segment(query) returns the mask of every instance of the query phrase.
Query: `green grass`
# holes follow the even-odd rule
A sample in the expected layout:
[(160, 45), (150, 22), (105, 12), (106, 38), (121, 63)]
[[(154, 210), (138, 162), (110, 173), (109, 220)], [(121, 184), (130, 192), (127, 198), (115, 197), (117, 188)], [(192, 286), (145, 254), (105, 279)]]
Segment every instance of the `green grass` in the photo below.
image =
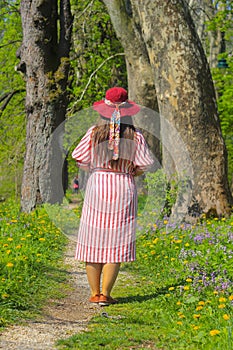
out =
[[(134, 349), (139, 348), (143, 349), (192, 350), (233, 350), (233, 319), (232, 315), (233, 297), (233, 284), (232, 280), (233, 272), (233, 218), (227, 220), (223, 219), (204, 220), (196, 226), (182, 224), (176, 228), (168, 227), (169, 223), (165, 220), (148, 223), (148, 216), (144, 214), (139, 215), (139, 225), (141, 229), (137, 236), (137, 262), (130, 264), (124, 264), (120, 275), (113, 292), (113, 296), (119, 300), (119, 304), (105, 308), (100, 309), (99, 314), (90, 321), (88, 331), (80, 333), (68, 339), (59, 341), (59, 349)], [(101, 315), (102, 311), (107, 312), (108, 318)]]
[(65, 237), (51, 222), (45, 210), (41, 208), (29, 214), (20, 213), (19, 206), (12, 201), (0, 204), (0, 309), (0, 327), (3, 327), (22, 318), (29, 317), (38, 313), (45, 300), (56, 295), (59, 296), (58, 287), (64, 282), (66, 278), (64, 270), (61, 260), (67, 241)]

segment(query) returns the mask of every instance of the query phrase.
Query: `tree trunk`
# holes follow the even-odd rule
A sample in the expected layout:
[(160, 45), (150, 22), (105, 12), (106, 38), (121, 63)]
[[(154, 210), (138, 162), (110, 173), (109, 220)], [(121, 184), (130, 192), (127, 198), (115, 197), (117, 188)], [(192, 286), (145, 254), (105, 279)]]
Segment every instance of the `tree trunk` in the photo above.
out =
[[(198, 212), (202, 212), (208, 215), (225, 215), (229, 213), (232, 200), (227, 179), (227, 159), (226, 150), (221, 132), (216, 103), (215, 93), (209, 67), (200, 41), (197, 34), (186, 3), (182, 0), (165, 1), (131, 0), (132, 6), (136, 8), (138, 12), (143, 35), (152, 68), (158, 99), (159, 109), (164, 121), (162, 133), (163, 143), (168, 149), (175, 163), (176, 169), (185, 170), (186, 156), (191, 162), (187, 162), (190, 172), (187, 168), (187, 174), (191, 176), (193, 200), (189, 208), (190, 215), (198, 206)], [(186, 153), (180, 148), (182, 144), (187, 149)], [(164, 167), (169, 169), (169, 164), (164, 163)], [(174, 136), (174, 131), (178, 140), (177, 144)]]
[[(45, 0), (21, 0), (21, 13), (23, 33), (23, 42), (19, 53), (18, 54), (21, 60), (17, 68), (25, 74), (26, 84), (26, 107), (27, 125), (26, 148), (22, 186), (21, 193), (21, 206), (23, 211), (29, 212), (39, 204), (44, 202), (48, 202), (52, 203), (61, 202), (64, 193), (62, 183), (63, 154), (61, 146), (54, 140), (51, 146), (50, 144), (51, 136), (54, 130), (64, 121), (67, 104), (66, 88), (69, 68), (69, 55), (72, 27), (72, 19), (69, 0), (60, 0), (60, 11), (58, 11), (58, 0), (53, 0), (49, 1)], [(58, 31), (58, 18), (59, 20), (59, 34)]]

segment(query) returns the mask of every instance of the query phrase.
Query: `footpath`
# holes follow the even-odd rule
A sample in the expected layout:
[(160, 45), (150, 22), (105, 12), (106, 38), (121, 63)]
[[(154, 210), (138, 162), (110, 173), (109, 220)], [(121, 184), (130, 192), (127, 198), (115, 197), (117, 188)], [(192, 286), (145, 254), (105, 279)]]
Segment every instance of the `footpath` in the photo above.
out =
[(89, 294), (89, 288), (84, 267), (82, 264), (74, 260), (75, 242), (71, 241), (68, 245), (64, 260), (64, 266), (68, 266), (67, 271), (70, 286), (67, 290), (67, 294), (64, 298), (56, 300), (50, 300), (46, 306), (42, 311), (41, 315), (35, 319), (26, 321), (22, 324), (9, 327), (0, 334), (0, 349), (9, 350), (52, 350), (56, 349), (55, 342), (62, 338), (67, 338), (77, 333), (86, 329), (89, 321), (92, 317), (100, 312), (99, 306), (88, 302)]

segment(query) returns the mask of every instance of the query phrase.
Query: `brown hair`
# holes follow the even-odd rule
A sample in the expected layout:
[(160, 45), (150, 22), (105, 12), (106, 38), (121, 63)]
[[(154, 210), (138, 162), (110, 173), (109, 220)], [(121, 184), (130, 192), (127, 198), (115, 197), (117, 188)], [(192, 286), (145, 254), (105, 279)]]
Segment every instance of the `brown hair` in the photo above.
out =
[(93, 130), (92, 136), (92, 140), (95, 146), (96, 150), (103, 152), (103, 155), (106, 161), (111, 159), (111, 166), (117, 165), (120, 160), (123, 159), (133, 160), (134, 157), (135, 143), (127, 140), (134, 140), (135, 134), (135, 129), (131, 116), (121, 118), (120, 131), (119, 160), (112, 160), (113, 151), (108, 149), (108, 144), (110, 128), (110, 119), (105, 118), (101, 117), (98, 121), (97, 124)]

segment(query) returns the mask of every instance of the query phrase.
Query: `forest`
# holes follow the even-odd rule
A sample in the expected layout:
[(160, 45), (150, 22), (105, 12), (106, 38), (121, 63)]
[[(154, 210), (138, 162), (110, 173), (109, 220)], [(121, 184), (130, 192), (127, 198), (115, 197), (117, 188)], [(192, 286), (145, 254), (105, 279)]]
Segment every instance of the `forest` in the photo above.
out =
[[(233, 195), (233, 4), (233, 0), (31, 0), (0, 0), (0, 249), (0, 348), (18, 347), (70, 349), (123, 349), (232, 350), (233, 256), (233, 219), (232, 215)], [(136, 239), (136, 260), (133, 264), (122, 263), (120, 274), (113, 292), (119, 303), (108, 307), (106, 313), (99, 307), (91, 311), (82, 277), (85, 268), (72, 258), (81, 216), (87, 174), (78, 169), (70, 154), (86, 131), (97, 119), (92, 107), (94, 102), (104, 98), (107, 88), (120, 86), (128, 90), (129, 98), (141, 106), (141, 110), (134, 118), (135, 126), (141, 130), (156, 161), (153, 169), (137, 179), (138, 190), (138, 209)], [(72, 181), (78, 171), (80, 183), (78, 193), (72, 193)], [(62, 303), (67, 305), (68, 312), (64, 313)], [(55, 317), (48, 314), (53, 307)], [(34, 332), (37, 326), (39, 330), (36, 337)]]
[[(0, 13), (1, 28), (0, 43), (1, 77), (0, 82), (1, 185), (0, 190), (2, 200), (8, 197), (21, 198), (23, 211), (31, 211), (40, 202), (60, 202), (76, 170), (69, 156), (60, 155), (57, 167), (63, 168), (62, 184), (53, 189), (51, 178), (59, 169), (48, 170), (50, 161), (45, 153), (49, 138), (59, 124), (91, 106), (94, 101), (103, 98), (106, 89), (113, 86), (123, 86), (129, 90), (129, 96), (141, 105), (159, 114), (164, 120), (149, 119), (149, 125), (139, 125), (149, 134), (159, 127), (159, 136), (148, 135), (148, 142), (168, 177), (190, 166), (184, 164), (184, 153), (170, 151), (171, 143), (167, 122), (181, 136), (191, 160), (192, 184), (192, 198), (188, 208), (212, 215), (227, 215), (232, 202), (233, 152), (232, 131), (233, 117), (232, 94), (232, 1), (179, 1), (157, 6), (157, 0), (151, 4), (131, 1), (82, 1), (78, 4), (74, 1), (52, 1), (49, 6), (46, 1), (35, 2), (31, 9), (26, 1), (9, 0), (1, 2)], [(61, 193), (53, 196), (54, 191)]]

